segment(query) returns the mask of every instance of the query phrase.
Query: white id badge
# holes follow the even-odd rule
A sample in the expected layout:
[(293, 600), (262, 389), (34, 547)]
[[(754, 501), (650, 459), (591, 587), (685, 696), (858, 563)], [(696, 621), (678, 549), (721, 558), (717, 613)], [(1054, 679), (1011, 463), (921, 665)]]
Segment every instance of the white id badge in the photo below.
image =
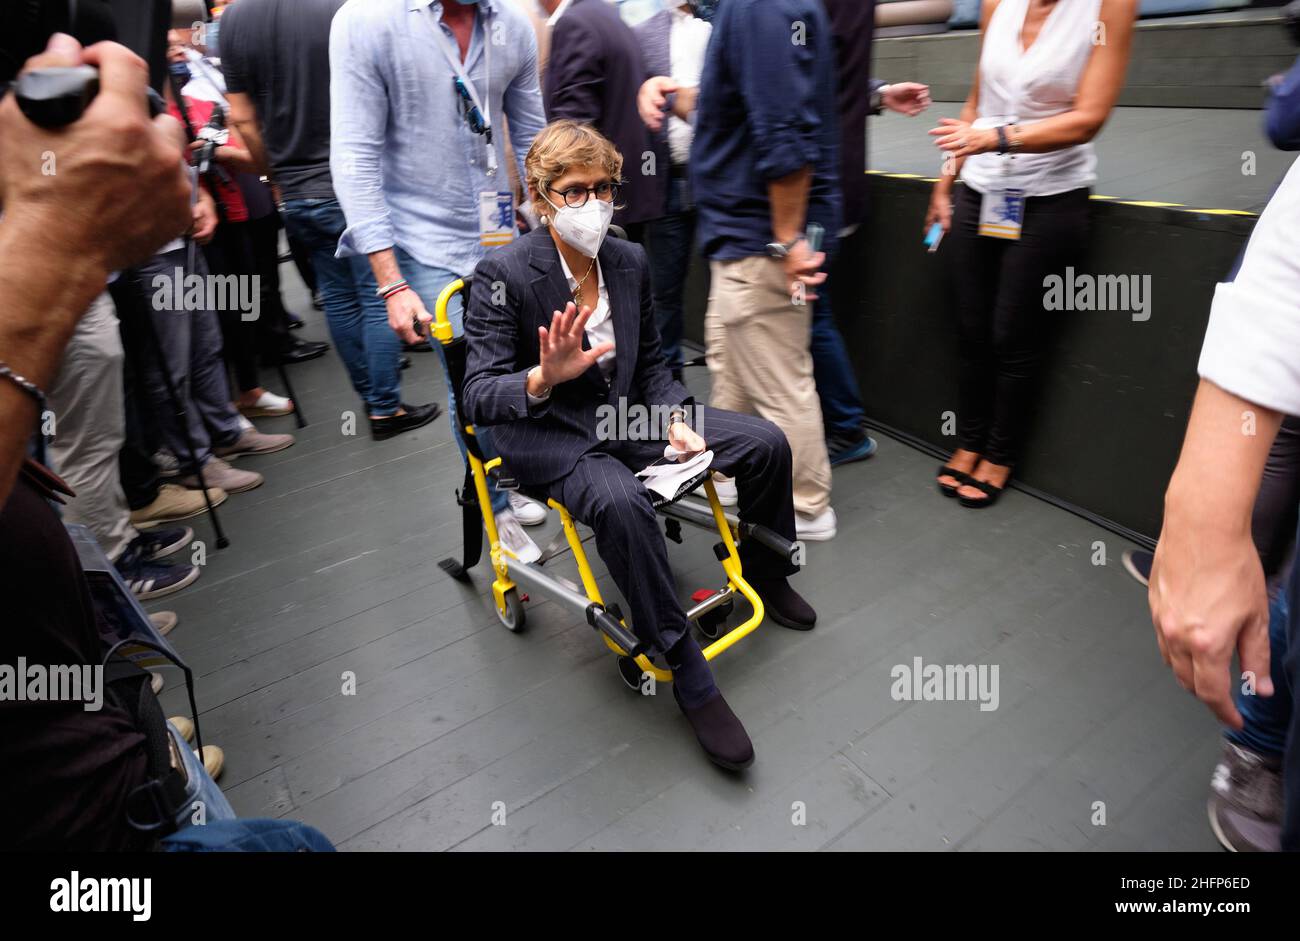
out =
[(503, 191), (480, 192), (480, 244), (486, 246), (496, 246), (508, 244), (513, 241), (516, 231), (515, 213), (512, 193)]
[(991, 190), (982, 196), (978, 235), (1013, 240), (1020, 238), (1024, 207), (1024, 195), (1022, 190), (1015, 189)]

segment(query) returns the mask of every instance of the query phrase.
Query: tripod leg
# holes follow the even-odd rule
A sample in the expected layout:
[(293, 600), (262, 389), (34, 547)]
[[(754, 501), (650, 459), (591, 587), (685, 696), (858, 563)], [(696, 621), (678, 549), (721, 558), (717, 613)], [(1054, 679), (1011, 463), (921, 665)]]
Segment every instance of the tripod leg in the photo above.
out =
[(301, 406), (290, 382), (287, 371), (283, 363), (281, 362), (277, 364), (277, 368), (281, 382), (285, 390), (286, 394), (294, 403), (294, 411), (296, 426), (301, 429), (308, 424), (302, 412)]

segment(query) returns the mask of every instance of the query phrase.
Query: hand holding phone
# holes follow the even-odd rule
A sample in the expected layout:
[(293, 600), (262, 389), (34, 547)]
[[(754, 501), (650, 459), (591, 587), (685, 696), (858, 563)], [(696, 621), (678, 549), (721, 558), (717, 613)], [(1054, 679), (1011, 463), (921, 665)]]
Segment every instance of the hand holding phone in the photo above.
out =
[(944, 231), (941, 223), (935, 222), (931, 226), (924, 239), (924, 243), (929, 253), (934, 253), (938, 248), (944, 236)]

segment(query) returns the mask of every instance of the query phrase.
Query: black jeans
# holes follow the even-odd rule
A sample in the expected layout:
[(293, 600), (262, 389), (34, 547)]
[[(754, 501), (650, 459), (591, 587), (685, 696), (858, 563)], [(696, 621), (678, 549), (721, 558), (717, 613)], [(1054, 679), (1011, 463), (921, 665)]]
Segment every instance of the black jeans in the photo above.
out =
[(673, 167), (668, 183), (668, 196), (664, 215), (650, 222), (646, 236), (657, 325), (662, 349), (668, 366), (676, 375), (680, 375), (684, 361), (681, 345), (684, 332), (684, 293), (694, 246), (696, 215), (684, 167)]
[(1044, 278), (1051, 273), (1064, 274), (1064, 267), (1081, 258), (1087, 236), (1090, 189), (1081, 188), (1057, 195), (1026, 198), (1020, 239), (1008, 240), (978, 235), (981, 195), (964, 185), (957, 188), (950, 238), (954, 256), (961, 360), (958, 424), (959, 446), (1001, 466), (1015, 464), (1030, 412), (1033, 381), (1046, 329), (1055, 314), (1044, 310)]
[[(243, 319), (243, 312), (228, 303), (217, 311), (223, 340), (223, 355), (233, 374), (239, 392), (245, 392), (261, 386), (257, 361), (257, 322)], [(258, 272), (254, 258), (250, 222), (222, 222), (217, 228), (212, 241), (201, 247), (211, 274), (251, 279)]]

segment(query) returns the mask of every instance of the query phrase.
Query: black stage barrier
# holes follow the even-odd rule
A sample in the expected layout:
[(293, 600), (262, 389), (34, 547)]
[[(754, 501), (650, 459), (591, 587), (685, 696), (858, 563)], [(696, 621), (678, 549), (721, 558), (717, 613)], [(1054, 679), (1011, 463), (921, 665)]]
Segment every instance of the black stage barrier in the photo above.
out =
[[(1227, 276), (1254, 223), (1254, 215), (1094, 199), (1089, 250), (1073, 274), (1092, 276), (1093, 302), (1104, 292), (1107, 302), (1128, 300), (1124, 310), (1061, 310), (1044, 313), (1055, 319), (1041, 371), (1041, 389), (1024, 456), (1017, 471), (1017, 486), (1143, 543), (1159, 534), (1164, 489), (1176, 461), (1197, 381), (1196, 366), (1215, 284)], [(869, 417), (884, 430), (937, 455), (956, 446), (949, 415), (957, 411), (957, 342), (949, 252), (928, 253), (922, 243), (922, 226), (931, 184), (916, 178), (871, 175), (872, 220), (843, 243), (833, 279), (833, 309), (855, 365)], [(700, 343), (707, 295), (707, 267), (697, 262), (688, 282), (687, 337)]]

